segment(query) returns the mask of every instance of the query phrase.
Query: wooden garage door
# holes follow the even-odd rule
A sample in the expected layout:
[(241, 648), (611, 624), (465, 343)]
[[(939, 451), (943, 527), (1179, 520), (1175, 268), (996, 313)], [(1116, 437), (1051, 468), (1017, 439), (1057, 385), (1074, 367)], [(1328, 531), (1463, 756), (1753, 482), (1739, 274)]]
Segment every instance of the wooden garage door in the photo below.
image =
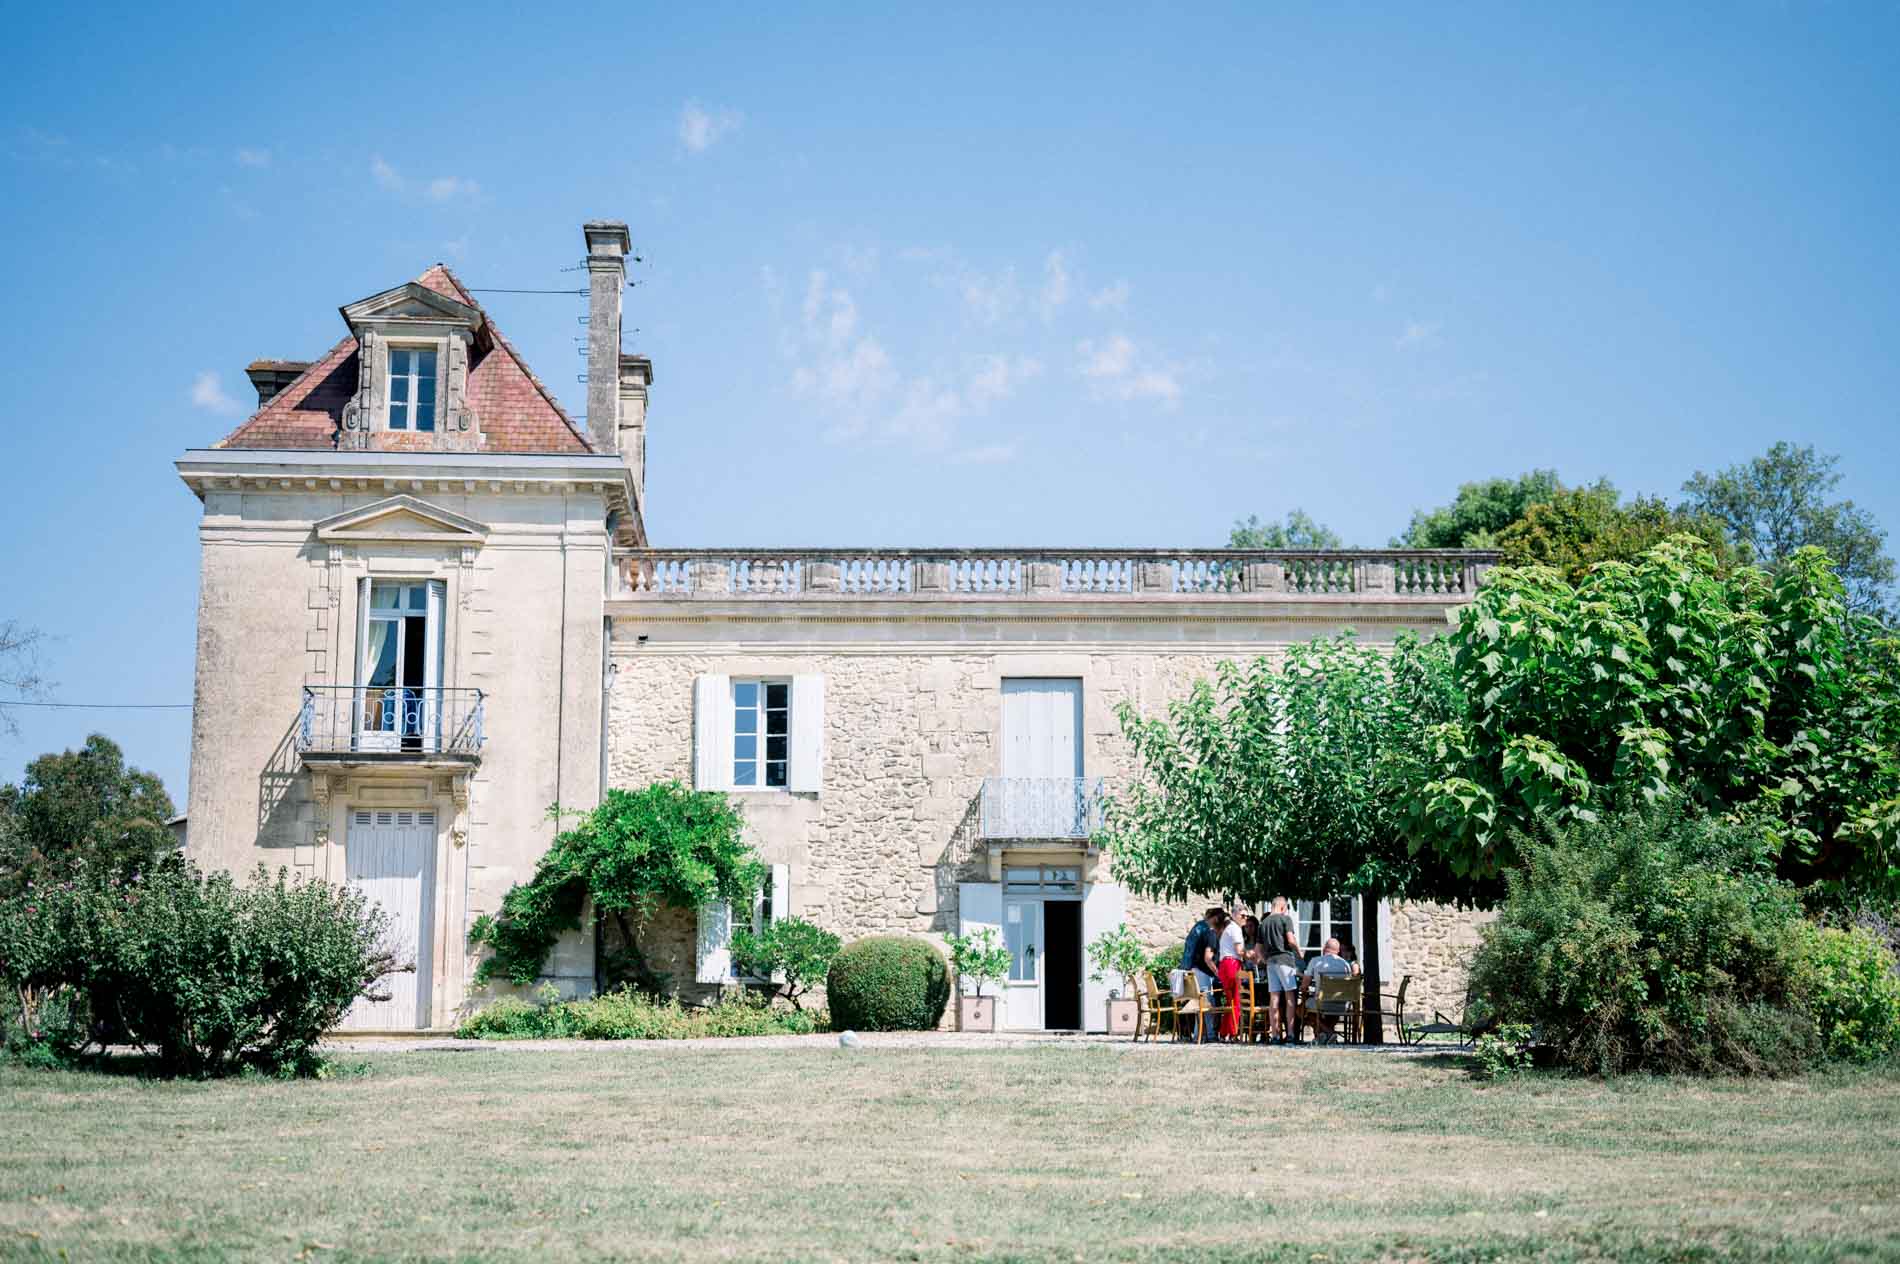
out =
[(414, 971), (387, 974), (373, 991), (389, 995), (387, 1000), (360, 999), (346, 1014), (341, 1027), (356, 1030), (398, 1030), (428, 1027), (430, 1012), (430, 983), (432, 972), (433, 878), (436, 832), (435, 812), (413, 810), (361, 809), (352, 811), (346, 847), (347, 882), (383, 909), (389, 919), (388, 939), (400, 963), (416, 965)]

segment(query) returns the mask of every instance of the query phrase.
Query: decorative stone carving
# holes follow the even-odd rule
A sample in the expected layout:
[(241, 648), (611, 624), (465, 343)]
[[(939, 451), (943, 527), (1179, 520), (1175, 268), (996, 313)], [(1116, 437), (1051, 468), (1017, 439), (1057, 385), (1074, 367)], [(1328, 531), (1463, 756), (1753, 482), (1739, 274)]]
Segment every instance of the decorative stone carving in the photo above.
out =
[(838, 592), (841, 588), (841, 566), (835, 562), (807, 562), (804, 569), (805, 589), (811, 592)]

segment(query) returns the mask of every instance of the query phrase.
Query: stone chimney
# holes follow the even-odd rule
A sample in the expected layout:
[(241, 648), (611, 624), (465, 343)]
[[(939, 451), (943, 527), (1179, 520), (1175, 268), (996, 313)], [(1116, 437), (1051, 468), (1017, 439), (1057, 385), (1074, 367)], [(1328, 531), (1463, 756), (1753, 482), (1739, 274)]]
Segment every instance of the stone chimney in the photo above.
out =
[(258, 406), (260, 409), (310, 367), (309, 361), (260, 360), (252, 361), (247, 367), (246, 372), (258, 395)]
[(617, 449), (632, 478), (636, 505), (644, 512), (644, 462), (646, 443), (646, 417), (648, 390), (654, 376), (651, 362), (646, 356), (620, 355), (619, 360), (619, 401)]
[(589, 305), (586, 410), (589, 433), (596, 450), (605, 454), (619, 451), (622, 389), (621, 364), (622, 297), (625, 286), (626, 257), (630, 254), (630, 235), (626, 223), (618, 221), (590, 221), (582, 225), (587, 247), (586, 265), (589, 276)]

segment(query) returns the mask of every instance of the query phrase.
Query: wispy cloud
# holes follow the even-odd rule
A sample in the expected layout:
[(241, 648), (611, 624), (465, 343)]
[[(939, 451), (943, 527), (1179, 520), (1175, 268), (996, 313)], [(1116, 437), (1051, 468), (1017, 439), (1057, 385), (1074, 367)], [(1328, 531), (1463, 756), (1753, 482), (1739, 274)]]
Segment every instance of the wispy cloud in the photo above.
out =
[(1043, 284), (1039, 295), (1038, 308), (1045, 323), (1050, 322), (1068, 301), (1070, 290), (1070, 277), (1062, 250), (1050, 251), (1045, 261)]
[(1131, 291), (1129, 283), (1125, 280), (1119, 280), (1093, 293), (1089, 299), (1089, 304), (1092, 310), (1122, 312), (1126, 310)]
[(1007, 442), (980, 446), (959, 451), (950, 456), (951, 463), (960, 465), (971, 464), (981, 465), (1006, 463), (1014, 460), (1018, 450), (1017, 443)]
[(431, 201), (444, 203), (463, 198), (471, 198), (479, 194), (480, 186), (474, 180), (461, 177), (444, 175), (431, 178), (418, 184), (412, 181), (379, 154), (371, 159), (370, 174), (376, 186), (388, 192), (400, 195), (416, 192)]
[(1440, 327), (1437, 323), (1413, 321), (1407, 323), (1395, 340), (1394, 346), (1401, 349), (1423, 346), (1436, 341), (1439, 337)]
[(271, 165), (272, 157), (271, 149), (259, 147), (241, 147), (236, 152), (235, 157), (238, 165), (251, 168), (263, 168)]
[(1020, 300), (1019, 290), (1015, 271), (1012, 266), (999, 274), (989, 275), (978, 272), (967, 272), (959, 279), (958, 288), (968, 313), (983, 325), (996, 325), (1014, 312)]
[(742, 126), (744, 119), (742, 113), (729, 108), (708, 109), (695, 101), (688, 101), (682, 109), (678, 124), (678, 134), (681, 145), (690, 153), (702, 153), (726, 136), (736, 131)]
[(190, 401), (195, 407), (219, 415), (232, 416), (244, 411), (242, 405), (222, 388), (217, 372), (206, 370), (195, 377), (189, 392)]
[(1161, 364), (1145, 367), (1140, 366), (1138, 347), (1124, 335), (1116, 334), (1103, 341), (1083, 340), (1077, 344), (1078, 363), (1077, 372), (1090, 382), (1091, 390), (1099, 397), (1126, 401), (1153, 400), (1170, 409), (1178, 406), (1183, 391), (1178, 372), (1173, 366)]

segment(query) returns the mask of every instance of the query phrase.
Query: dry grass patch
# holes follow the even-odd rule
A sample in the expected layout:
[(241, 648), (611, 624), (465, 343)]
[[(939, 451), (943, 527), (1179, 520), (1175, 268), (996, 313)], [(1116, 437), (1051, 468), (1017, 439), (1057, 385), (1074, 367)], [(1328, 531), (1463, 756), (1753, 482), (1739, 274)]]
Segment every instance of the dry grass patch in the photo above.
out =
[(375, 1054), (364, 1076), (321, 1083), (173, 1083), (0, 1069), (0, 1255), (119, 1259), (557, 1257), (1180, 1259), (1900, 1259), (1900, 1075), (1860, 1072), (1773, 1085), (1535, 1079), (1478, 1088), (1448, 1061), (1402, 1061), (1358, 1054), (1047, 1046), (1009, 1049), (680, 1049), (648, 1045), (567, 1051)]

